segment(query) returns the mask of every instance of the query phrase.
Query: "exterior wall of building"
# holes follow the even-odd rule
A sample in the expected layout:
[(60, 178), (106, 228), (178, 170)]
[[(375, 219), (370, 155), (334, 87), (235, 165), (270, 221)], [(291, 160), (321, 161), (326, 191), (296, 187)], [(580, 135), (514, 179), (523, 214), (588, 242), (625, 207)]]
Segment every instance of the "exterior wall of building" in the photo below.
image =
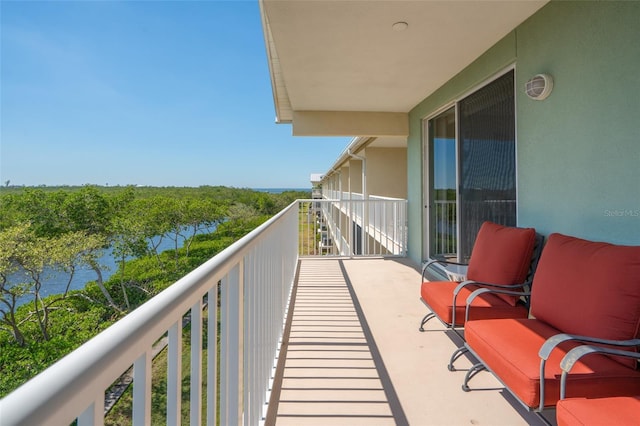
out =
[(349, 169), (351, 169), (347, 166), (344, 166), (340, 168), (340, 172), (339, 176), (340, 182), (339, 186), (338, 191), (347, 192), (349, 192)]
[[(551, 2), (517, 28), (410, 112), (410, 132), (407, 156), (408, 161), (409, 237), (409, 257), (418, 262), (423, 258), (424, 166), (422, 121), (512, 64), (516, 66), (518, 226), (532, 226), (544, 234), (559, 232), (584, 238), (624, 244), (640, 244), (640, 101), (638, 73), (640, 66), (640, 2)], [(554, 90), (545, 101), (530, 100), (524, 92), (525, 81), (539, 73), (550, 73), (554, 78)]]
[(407, 150), (404, 148), (368, 148), (366, 150), (366, 155), (367, 191), (369, 195), (375, 195), (396, 198), (407, 198)]
[(583, 2), (565, 4), (561, 2), (543, 9), (518, 29), (518, 62), (517, 87), (523, 87), (527, 79), (540, 72), (547, 72), (554, 76), (554, 90), (547, 100), (540, 102), (532, 101), (520, 92), (517, 105), (519, 202), (519, 223), (524, 226), (534, 226), (544, 233), (559, 232), (586, 238), (625, 244), (640, 244), (640, 42), (640, 2)]
[(362, 183), (362, 161), (358, 160), (349, 160), (349, 166), (350, 192), (355, 193), (362, 193), (363, 186)]

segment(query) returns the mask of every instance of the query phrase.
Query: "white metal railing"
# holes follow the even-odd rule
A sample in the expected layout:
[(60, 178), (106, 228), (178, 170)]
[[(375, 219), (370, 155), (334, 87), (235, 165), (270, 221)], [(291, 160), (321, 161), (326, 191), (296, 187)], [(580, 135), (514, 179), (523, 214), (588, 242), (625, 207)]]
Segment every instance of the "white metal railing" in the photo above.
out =
[[(105, 390), (133, 364), (133, 425), (147, 425), (151, 423), (151, 351), (155, 341), (168, 334), (167, 405), (166, 424), (181, 425), (182, 343), (182, 319), (190, 313), (191, 328), (190, 383), (190, 425), (201, 425), (204, 419), (208, 425), (254, 425), (263, 422), (276, 358), (281, 340), (285, 317), (298, 259), (298, 202), (294, 202), (273, 218), (71, 353), (0, 401), (0, 421), (1, 425), (67, 425), (77, 418), (79, 425), (100, 425), (104, 423)], [(216, 368), (217, 362), (215, 318), (220, 316), (220, 369)], [(207, 328), (205, 337), (203, 323), (208, 315)], [(204, 337), (211, 348), (204, 348)], [(218, 288), (220, 292), (220, 308), (218, 308)], [(219, 379), (219, 395), (215, 390)]]
[[(483, 221), (488, 220), (503, 224), (515, 223), (515, 214), (516, 204), (515, 200), (479, 200), (469, 201), (465, 200), (461, 202), (460, 211), (458, 211), (458, 202), (454, 200), (433, 200), (430, 220), (433, 236), (431, 243), (431, 254), (447, 257), (461, 256), (463, 261), (470, 255), (477, 230)], [(458, 227), (458, 223), (465, 223), (469, 231), (462, 233)]]
[(402, 255), (406, 255), (407, 233), (407, 215), (406, 208), (407, 204), (406, 200), (394, 198), (370, 196), (369, 211), (367, 220), (369, 233), (373, 236), (373, 241), (386, 249), (393, 254)]
[(432, 244), (433, 246), (432, 250), (434, 254), (449, 256), (457, 254), (457, 202), (454, 200), (433, 200), (433, 216), (434, 236)]
[(299, 200), (300, 216), (300, 256), (328, 255), (343, 256), (405, 256), (407, 245), (407, 201), (403, 199), (377, 197), (366, 200), (361, 199), (311, 200)]

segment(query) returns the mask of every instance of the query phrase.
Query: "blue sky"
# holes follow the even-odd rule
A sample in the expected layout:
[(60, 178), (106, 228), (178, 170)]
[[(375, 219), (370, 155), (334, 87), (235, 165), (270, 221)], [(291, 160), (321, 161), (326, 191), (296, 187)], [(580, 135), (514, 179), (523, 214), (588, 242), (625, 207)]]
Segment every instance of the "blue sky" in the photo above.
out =
[(79, 185), (86, 184), (176, 186), (222, 185), (238, 187), (310, 187), (309, 174), (326, 172), (348, 142), (348, 138), (292, 137), (290, 125), (276, 125), (266, 53), (257, 1), (1, 1), (0, 183), (10, 180), (12, 185)]

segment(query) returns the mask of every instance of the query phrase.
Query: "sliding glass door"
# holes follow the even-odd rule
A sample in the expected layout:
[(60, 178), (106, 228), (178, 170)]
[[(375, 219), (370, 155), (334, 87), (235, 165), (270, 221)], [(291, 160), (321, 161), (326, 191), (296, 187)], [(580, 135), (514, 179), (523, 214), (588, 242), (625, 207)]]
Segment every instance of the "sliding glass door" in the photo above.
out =
[(457, 260), (457, 196), (456, 143), (455, 108), (453, 107), (428, 122), (429, 144), (429, 181), (431, 182), (429, 194), (430, 203), (429, 218), (429, 249), (433, 257), (452, 260)]
[(468, 261), (480, 225), (486, 220), (510, 226), (516, 225), (516, 204), (514, 72), (510, 71), (494, 81), (459, 101), (450, 109), (428, 120), (427, 163), (428, 193), (424, 195), (428, 200), (428, 223), (429, 257)]

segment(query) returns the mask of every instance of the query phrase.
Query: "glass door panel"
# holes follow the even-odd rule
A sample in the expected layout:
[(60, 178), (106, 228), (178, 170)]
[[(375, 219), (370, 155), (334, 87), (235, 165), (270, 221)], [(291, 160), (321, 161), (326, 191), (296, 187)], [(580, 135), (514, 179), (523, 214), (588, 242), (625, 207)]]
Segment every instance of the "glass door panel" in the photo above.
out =
[(429, 121), (429, 189), (429, 256), (433, 258), (456, 260), (458, 243), (457, 238), (456, 150), (456, 143), (455, 106)]

